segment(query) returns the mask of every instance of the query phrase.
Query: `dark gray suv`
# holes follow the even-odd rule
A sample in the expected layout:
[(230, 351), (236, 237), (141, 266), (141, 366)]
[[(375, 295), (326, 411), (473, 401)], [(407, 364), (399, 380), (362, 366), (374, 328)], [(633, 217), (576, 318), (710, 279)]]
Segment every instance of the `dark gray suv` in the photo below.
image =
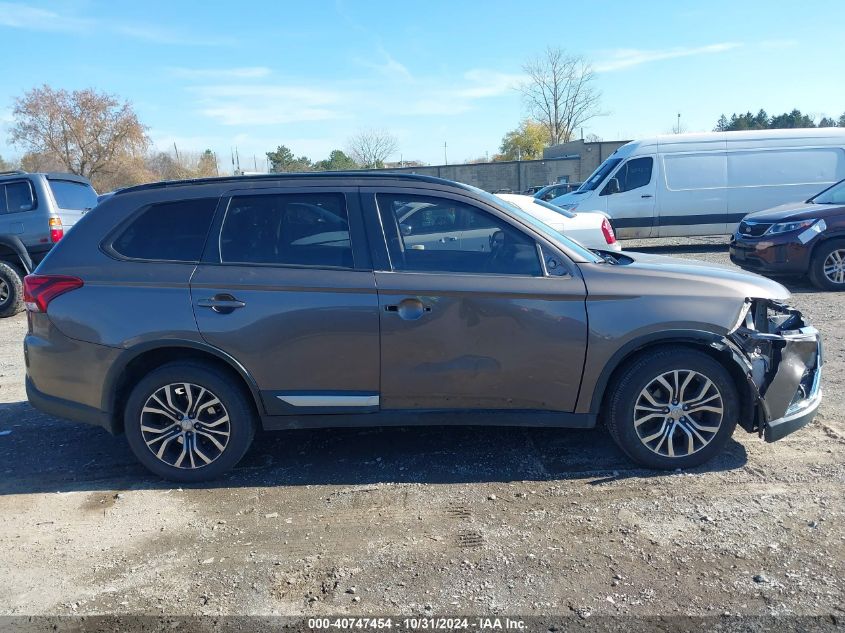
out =
[(429, 177), (356, 173), (227, 178), (153, 184), (124, 189), (86, 215), (25, 281), (29, 328), (25, 341), (28, 399), (42, 411), (125, 433), (134, 455), (155, 474), (179, 481), (200, 481), (232, 469), (248, 449), (256, 429), (428, 424), (522, 425), (591, 428), (601, 419), (624, 452), (643, 466), (674, 469), (699, 465), (722, 449), (738, 424), (773, 441), (810, 422), (820, 403), (821, 354), (818, 333), (787, 305), (788, 291), (777, 283), (739, 270), (656, 256), (591, 252), (498, 198), (472, 187)]

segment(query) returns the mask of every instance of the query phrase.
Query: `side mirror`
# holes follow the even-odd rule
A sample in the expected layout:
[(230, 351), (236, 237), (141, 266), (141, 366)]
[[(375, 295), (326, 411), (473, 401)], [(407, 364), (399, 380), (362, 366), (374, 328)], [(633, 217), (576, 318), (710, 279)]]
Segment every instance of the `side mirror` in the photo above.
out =
[(409, 224), (404, 223), (400, 223), (400, 230), (402, 235), (405, 236), (410, 236), (412, 233), (412, 226)]
[(619, 182), (617, 178), (611, 178), (606, 185), (603, 190), (601, 195), (611, 195), (616, 194), (620, 192), (620, 186)]

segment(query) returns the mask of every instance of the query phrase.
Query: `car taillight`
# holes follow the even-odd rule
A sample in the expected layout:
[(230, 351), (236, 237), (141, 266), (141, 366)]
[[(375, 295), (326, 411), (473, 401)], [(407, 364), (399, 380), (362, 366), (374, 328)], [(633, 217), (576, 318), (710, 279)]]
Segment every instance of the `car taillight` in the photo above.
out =
[(60, 295), (82, 287), (84, 282), (79, 278), (62, 275), (43, 275), (34, 274), (24, 277), (24, 300), (27, 311), (41, 313), (46, 312), (50, 302)]
[(53, 244), (57, 242), (62, 238), (64, 234), (63, 226), (60, 218), (56, 217), (49, 218), (50, 240)]
[(613, 228), (609, 221), (606, 218), (602, 220), (601, 229), (607, 244), (611, 245), (615, 243), (616, 241), (615, 233)]

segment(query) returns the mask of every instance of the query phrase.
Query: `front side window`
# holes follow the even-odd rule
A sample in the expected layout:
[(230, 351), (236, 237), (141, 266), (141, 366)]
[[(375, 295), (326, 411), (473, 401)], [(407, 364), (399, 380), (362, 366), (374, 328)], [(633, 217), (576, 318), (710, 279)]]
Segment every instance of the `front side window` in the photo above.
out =
[(445, 198), (409, 195), (379, 194), (377, 200), (386, 234), (394, 270), (421, 272), (478, 273), (541, 276), (542, 270), (534, 240), (498, 217), (468, 204)]
[(200, 260), (217, 203), (216, 197), (157, 204), (151, 205), (134, 218), (112, 243), (111, 248), (118, 254), (127, 258), (149, 260), (160, 260), (196, 263)]
[(627, 161), (613, 176), (619, 183), (619, 193), (633, 190), (647, 185), (651, 180), (653, 165), (653, 160), (650, 156)]
[(0, 193), (4, 194), (0, 203), (0, 213), (16, 213), (30, 211), (35, 208), (35, 200), (31, 185), (28, 181), (21, 181), (8, 183), (0, 187)]
[(79, 182), (66, 180), (57, 180), (50, 178), (49, 184), (57, 205), (60, 209), (75, 210), (85, 210), (90, 209), (97, 205), (97, 195), (93, 188), (87, 184)]
[(229, 203), (220, 236), (220, 251), (221, 263), (249, 263), (275, 265), (353, 268), (353, 260), (345, 198), (341, 193), (315, 194), (283, 194), (236, 196)]

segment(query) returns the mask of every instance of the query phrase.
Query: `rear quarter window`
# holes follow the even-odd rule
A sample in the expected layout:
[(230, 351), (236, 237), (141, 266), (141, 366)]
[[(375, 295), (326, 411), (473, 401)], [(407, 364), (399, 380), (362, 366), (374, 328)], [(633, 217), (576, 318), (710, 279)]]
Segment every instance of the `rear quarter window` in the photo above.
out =
[(60, 209), (75, 210), (84, 210), (93, 208), (97, 203), (97, 195), (92, 186), (88, 184), (73, 181), (63, 180), (56, 180), (52, 178), (48, 181), (57, 205)]
[(160, 261), (171, 261), (195, 263), (199, 262), (214, 214), (218, 198), (206, 198), (154, 204), (149, 206), (133, 217), (112, 242), (110, 248), (114, 253), (125, 258)]

